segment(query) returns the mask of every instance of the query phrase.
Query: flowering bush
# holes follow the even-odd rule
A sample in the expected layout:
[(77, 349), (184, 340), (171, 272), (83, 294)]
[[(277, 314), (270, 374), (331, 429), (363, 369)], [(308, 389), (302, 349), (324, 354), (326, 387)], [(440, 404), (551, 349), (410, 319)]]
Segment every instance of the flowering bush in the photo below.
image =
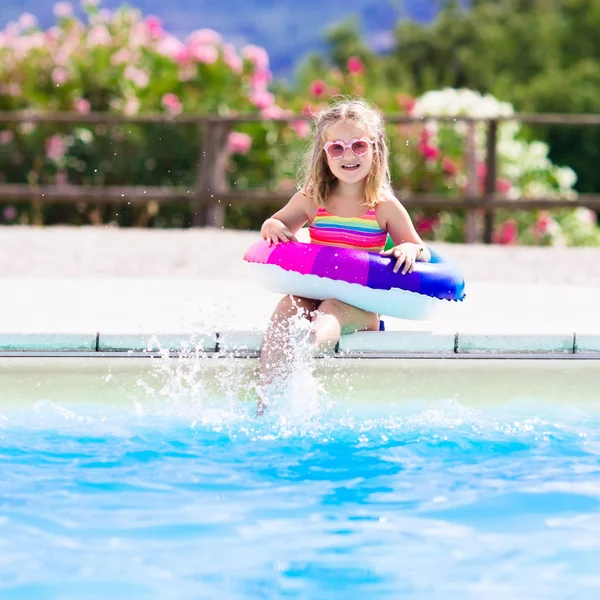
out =
[[(87, 20), (76, 19), (71, 5), (62, 1), (55, 5), (56, 25), (43, 32), (33, 15), (25, 14), (0, 32), (0, 110), (35, 109), (46, 111), (105, 111), (133, 116), (139, 113), (159, 112), (172, 117), (185, 113), (229, 115), (255, 113), (268, 119), (297, 114), (312, 116), (337, 94), (365, 96), (385, 112), (404, 112), (424, 119), (417, 125), (388, 126), (392, 151), (392, 171), (396, 187), (407, 193), (425, 192), (447, 194), (483, 193), (485, 177), (485, 128), (481, 124), (474, 128), (475, 178), (469, 182), (466, 156), (470, 128), (462, 121), (437, 124), (430, 116), (512, 117), (513, 106), (469, 90), (430, 91), (417, 99), (401, 93), (383, 77), (384, 62), (365, 58), (359, 49), (330, 67), (323, 62), (300, 70), (296, 86), (272, 81), (267, 51), (251, 44), (238, 50), (209, 28), (196, 31), (181, 41), (164, 30), (161, 20), (127, 7), (113, 12), (99, 8), (97, 0), (82, 0)], [(0, 127), (0, 181), (32, 184), (118, 184), (194, 186), (201, 141), (201, 131), (194, 127), (167, 124), (163, 125), (67, 125), (25, 123)], [(493, 240), (503, 244), (598, 244), (599, 232), (593, 212), (583, 208), (547, 211), (519, 211), (519, 199), (537, 196), (575, 198), (576, 175), (571, 169), (552, 165), (545, 143), (528, 140), (528, 131), (511, 119), (501, 122), (498, 133), (498, 173), (495, 192), (515, 202), (515, 210), (498, 210)], [(263, 188), (293, 192), (296, 162), (311, 128), (307, 121), (299, 118), (288, 126), (267, 121), (242, 124), (229, 134), (229, 185), (238, 189)], [(190, 206), (160, 207), (151, 201), (142, 207), (97, 208), (84, 200), (74, 205), (37, 206), (37, 220), (47, 222), (96, 223), (109, 221), (125, 225), (183, 226), (191, 222)], [(465, 217), (464, 213), (413, 211), (414, 221), (425, 239), (465, 241)], [(274, 208), (243, 206), (228, 209), (228, 223), (243, 228), (256, 227)], [(30, 222), (36, 215), (30, 207), (5, 206), (0, 216), (2, 222)]]
[[(138, 10), (125, 7), (113, 12), (99, 8), (96, 0), (84, 0), (85, 23), (75, 17), (71, 4), (60, 2), (53, 7), (57, 23), (45, 32), (39, 29), (35, 16), (26, 14), (0, 31), (0, 110), (36, 109), (46, 111), (105, 111), (133, 116), (139, 113), (159, 112), (173, 116), (189, 113), (228, 115), (258, 113), (268, 118), (284, 114), (268, 87), (272, 79), (268, 55), (263, 48), (249, 44), (239, 51), (223, 41), (217, 32), (201, 28), (182, 41), (167, 33), (158, 17), (143, 17)], [(0, 126), (0, 181), (16, 183), (179, 185), (192, 187), (196, 177), (195, 165), (200, 154), (201, 132), (196, 127), (168, 125), (77, 126), (24, 123), (16, 126)], [(282, 169), (274, 169), (273, 145), (285, 135), (289, 152), (293, 152), (305, 125), (285, 129), (267, 122), (248, 124), (231, 133), (228, 147), (231, 153), (231, 185), (275, 187)], [(68, 206), (45, 207), (45, 221), (97, 222), (109, 217), (82, 201), (74, 215)], [(145, 224), (157, 213), (157, 206), (151, 202), (136, 215), (131, 207), (123, 207), (111, 220), (124, 224)], [(155, 225), (182, 224), (190, 221), (189, 207), (178, 207), (175, 211), (163, 209)], [(4, 221), (20, 218), (15, 209), (6, 212)], [(31, 217), (26, 209), (20, 220), (28, 221)], [(253, 146), (252, 161), (246, 156)]]
[[(526, 141), (521, 124), (514, 120), (502, 120), (498, 125), (496, 193), (515, 202), (515, 210), (498, 210), (493, 241), (503, 244), (583, 245), (600, 243), (600, 235), (594, 212), (585, 208), (530, 211), (519, 210), (519, 199), (539, 197), (576, 199), (577, 195), (573, 188), (578, 178), (571, 168), (554, 166), (548, 158), (549, 147), (541, 141)], [(423, 125), (418, 132), (411, 128), (401, 127), (392, 134), (394, 170), (401, 188), (408, 192), (466, 193), (468, 189), (467, 149), (470, 126), (464, 121), (438, 122), (426, 118), (432, 116), (496, 118), (509, 118), (515, 113), (512, 105), (470, 90), (445, 89), (440, 91), (431, 91), (416, 99), (408, 101), (405, 97), (399, 97), (399, 104), (405, 107), (410, 115), (424, 118)], [(418, 212), (415, 216), (417, 226), (426, 236), (451, 241), (465, 241), (465, 216), (458, 213), (429, 214)], [(480, 196), (485, 190), (486, 167), (486, 124), (479, 123), (472, 130), (475, 159), (475, 179), (471, 191)]]

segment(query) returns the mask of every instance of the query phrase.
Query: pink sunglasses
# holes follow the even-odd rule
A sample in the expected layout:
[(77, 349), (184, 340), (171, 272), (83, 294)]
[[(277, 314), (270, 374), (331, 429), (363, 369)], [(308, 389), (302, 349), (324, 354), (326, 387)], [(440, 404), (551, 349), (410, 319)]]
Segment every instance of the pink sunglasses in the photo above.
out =
[(369, 145), (374, 144), (374, 141), (364, 138), (354, 138), (347, 144), (343, 141), (339, 140), (326, 142), (323, 148), (330, 158), (335, 159), (340, 159), (344, 154), (346, 149), (350, 149), (356, 156), (364, 156), (368, 151)]

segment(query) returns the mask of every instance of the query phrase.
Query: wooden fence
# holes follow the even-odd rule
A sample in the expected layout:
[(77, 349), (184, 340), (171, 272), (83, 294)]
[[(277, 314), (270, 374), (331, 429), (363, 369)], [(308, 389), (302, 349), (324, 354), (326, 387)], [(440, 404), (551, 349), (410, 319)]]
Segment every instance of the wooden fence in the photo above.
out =
[[(228, 155), (227, 144), (228, 134), (236, 124), (264, 120), (256, 115), (228, 117), (189, 115), (170, 117), (163, 115), (149, 115), (127, 116), (105, 113), (39, 113), (27, 111), (0, 111), (0, 123), (46, 123), (112, 125), (129, 123), (146, 124), (191, 124), (202, 127), (202, 145), (194, 188), (138, 186), (100, 186), (0, 184), (0, 204), (30, 202), (36, 203), (75, 202), (85, 198), (86, 202), (145, 204), (152, 200), (160, 203), (189, 202), (192, 209), (194, 226), (222, 226), (225, 206), (233, 203), (270, 204), (284, 204), (289, 198), (289, 194), (258, 190), (227, 190), (226, 178)], [(494, 211), (501, 208), (510, 208), (514, 210), (531, 210), (544, 208), (585, 207), (600, 211), (600, 194), (581, 194), (574, 200), (563, 198), (529, 198), (516, 201), (505, 198), (496, 193), (497, 163), (497, 132), (500, 121), (517, 120), (523, 123), (569, 125), (600, 125), (600, 114), (516, 114), (510, 117), (487, 119), (463, 117), (426, 117), (439, 122), (465, 122), (467, 126), (466, 160), (468, 181), (464, 196), (421, 194), (407, 195), (397, 192), (398, 196), (407, 208), (431, 208), (439, 210), (459, 210), (467, 212), (467, 241), (473, 243), (481, 239), (486, 243), (491, 243), (494, 223)], [(475, 124), (485, 121), (487, 130), (485, 183), (482, 194), (478, 191), (475, 150)], [(386, 115), (388, 124), (420, 124), (426, 119), (404, 115)], [(477, 232), (476, 209), (484, 209), (483, 232)], [(278, 122), (291, 122), (305, 117), (295, 116), (270, 120)]]

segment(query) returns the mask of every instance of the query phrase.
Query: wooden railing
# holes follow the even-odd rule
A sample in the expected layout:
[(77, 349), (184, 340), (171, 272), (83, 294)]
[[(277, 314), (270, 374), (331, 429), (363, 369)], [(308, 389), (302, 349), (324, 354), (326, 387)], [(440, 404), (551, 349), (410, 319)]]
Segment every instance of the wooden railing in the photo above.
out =
[[(148, 115), (128, 116), (106, 113), (39, 113), (27, 111), (0, 111), (0, 123), (48, 123), (113, 125), (129, 123), (146, 124), (191, 124), (202, 127), (202, 145), (194, 187), (37, 185), (19, 184), (0, 184), (0, 203), (34, 202), (39, 203), (87, 201), (97, 203), (115, 203), (146, 204), (151, 200), (158, 203), (189, 202), (192, 209), (194, 226), (222, 226), (224, 218), (224, 207), (229, 204), (242, 203), (283, 205), (289, 198), (289, 194), (269, 191), (253, 190), (227, 190), (226, 177), (229, 153), (227, 147), (228, 134), (236, 124), (265, 120), (256, 115), (228, 117), (191, 115), (172, 117), (152, 114)], [(468, 182), (463, 196), (421, 194), (406, 195), (401, 192), (396, 193), (407, 208), (430, 208), (440, 210), (459, 210), (467, 212), (467, 241), (472, 243), (479, 240), (475, 210), (484, 210), (484, 223), (481, 237), (486, 244), (491, 242), (494, 223), (494, 211), (501, 208), (528, 210), (544, 208), (585, 207), (600, 211), (600, 194), (580, 194), (576, 199), (558, 198), (533, 198), (510, 200), (496, 193), (497, 165), (497, 132), (499, 123), (508, 120), (534, 124), (582, 125), (600, 125), (600, 114), (516, 114), (510, 117), (488, 119), (464, 117), (427, 117), (426, 120), (445, 122), (461, 121), (467, 123), (466, 165)], [(475, 125), (481, 121), (487, 124), (486, 174), (483, 193), (479, 193), (475, 154)], [(421, 124), (426, 119), (402, 115), (386, 115), (388, 124)], [(277, 122), (292, 122), (306, 117), (295, 116), (269, 120)]]

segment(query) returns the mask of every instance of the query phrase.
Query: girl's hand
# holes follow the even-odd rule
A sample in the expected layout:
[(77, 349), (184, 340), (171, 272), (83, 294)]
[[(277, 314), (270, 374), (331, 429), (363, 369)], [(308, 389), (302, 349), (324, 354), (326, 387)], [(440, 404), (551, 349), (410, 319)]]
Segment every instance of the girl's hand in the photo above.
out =
[(294, 235), (283, 222), (277, 219), (271, 218), (266, 220), (261, 228), (261, 236), (266, 240), (268, 247), (272, 243), (277, 246), (281, 242), (297, 241)]
[(423, 252), (422, 247), (414, 243), (406, 242), (382, 252), (381, 255), (394, 256), (397, 260), (392, 272), (396, 273), (403, 264), (402, 274), (410, 273), (414, 270), (415, 262), (422, 256)]

